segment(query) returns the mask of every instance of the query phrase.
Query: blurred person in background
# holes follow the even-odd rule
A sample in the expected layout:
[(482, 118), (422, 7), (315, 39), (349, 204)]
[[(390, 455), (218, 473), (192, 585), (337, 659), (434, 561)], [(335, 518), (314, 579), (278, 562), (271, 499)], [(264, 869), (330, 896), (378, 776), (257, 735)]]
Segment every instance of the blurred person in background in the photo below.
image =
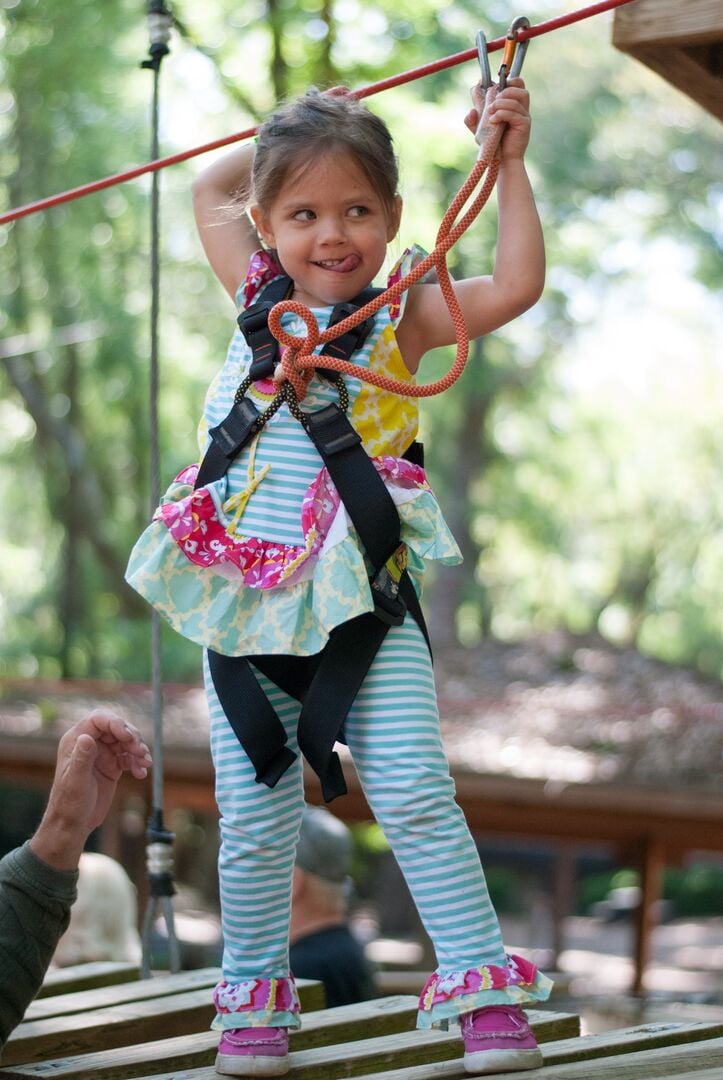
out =
[(76, 900), (71, 910), (69, 926), (61, 938), (52, 959), (52, 967), (65, 967), (89, 962), (110, 961), (140, 964), (142, 953), (142, 945), (137, 922), (138, 907), (136, 889), (122, 866), (115, 860), (101, 853), (85, 852), (80, 857)]
[(324, 984), (327, 1007), (351, 1004), (378, 996), (371, 967), (364, 954), (362, 945), (351, 933), (348, 918), (349, 876), (353, 855), (353, 841), (349, 829), (336, 817), (321, 807), (307, 806), (303, 813), (293, 878), (290, 935), (290, 966), (296, 977), (318, 980)]

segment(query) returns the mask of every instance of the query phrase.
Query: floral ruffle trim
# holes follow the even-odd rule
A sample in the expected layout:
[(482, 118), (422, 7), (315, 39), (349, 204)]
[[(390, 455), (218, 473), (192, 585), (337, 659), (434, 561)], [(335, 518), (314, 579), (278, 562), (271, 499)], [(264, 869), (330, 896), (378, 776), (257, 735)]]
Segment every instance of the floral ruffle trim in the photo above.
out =
[(300, 1002), (293, 977), (247, 979), (236, 983), (223, 981), (215, 987), (213, 998), (217, 1013), (213, 1026), (217, 1028), (234, 1029), (250, 1027), (299, 1027)]
[[(301, 525), (304, 538), (304, 545), (290, 545), (236, 534), (233, 524), (221, 519), (228, 505), (218, 508), (209, 488), (193, 489), (199, 466), (193, 465), (180, 472), (174, 483), (191, 492), (175, 501), (164, 502), (154, 516), (163, 522), (174, 541), (189, 561), (203, 568), (215, 567), (239, 575), (245, 585), (253, 588), (268, 589), (295, 582), (310, 557), (319, 552), (335, 518), (340, 504), (339, 495), (325, 467), (321, 470), (305, 493), (301, 511)], [(386, 483), (410, 492), (430, 490), (423, 469), (403, 459), (391, 457), (372, 459), (379, 474)]]
[[(427, 257), (427, 251), (415, 244), (405, 250), (390, 271), (387, 281), (387, 287), (393, 286), (410, 272), (420, 262)], [(406, 291), (391, 301), (388, 306), (390, 320), (395, 328), (402, 317), (408, 293)]]
[(550, 979), (538, 971), (535, 965), (519, 956), (509, 954), (506, 966), (486, 965), (474, 968), (449, 972), (445, 974), (435, 973), (430, 976), (420, 996), (417, 1028), (446, 1027), (449, 1020), (458, 1020), (460, 1016), (481, 1007), (494, 1004), (519, 1004), (529, 1001), (543, 1001), (548, 998), (553, 985)]
[(273, 279), (284, 274), (284, 270), (273, 254), (260, 248), (251, 256), (246, 277), (237, 295), (241, 306), (245, 308), (251, 305), (260, 289)]

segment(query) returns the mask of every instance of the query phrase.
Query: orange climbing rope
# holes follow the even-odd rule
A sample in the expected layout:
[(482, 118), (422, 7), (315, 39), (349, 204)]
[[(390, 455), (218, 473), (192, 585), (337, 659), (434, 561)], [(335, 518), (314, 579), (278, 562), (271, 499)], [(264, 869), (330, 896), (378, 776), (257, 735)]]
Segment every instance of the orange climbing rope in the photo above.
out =
[[(486, 203), (494, 187), (499, 169), (497, 150), (504, 131), (505, 124), (492, 125), (485, 137), (475, 166), (446, 211), (438, 231), (434, 250), (404, 277), (342, 321), (322, 332), (312, 311), (298, 301), (288, 300), (278, 302), (269, 313), (269, 328), (283, 348), (280, 363), (281, 372), (291, 385), (299, 401), (303, 400), (309, 382), (317, 365), (354, 377), (394, 394), (411, 397), (429, 397), (440, 393), (452, 386), (462, 374), (468, 358), (469, 335), (446, 263), (446, 254), (474, 221)], [(398, 297), (411, 286), (421, 280), (432, 268), (436, 268), (439, 285), (455, 327), (457, 346), (455, 361), (446, 375), (432, 383), (422, 385), (410, 384), (326, 354), (322, 358), (313, 352), (316, 347), (340, 336)], [(307, 334), (301, 338), (291, 334), (282, 327), (282, 318), (288, 311), (298, 316), (306, 323)], [(484, 177), (484, 181), (463, 216), (456, 220)]]

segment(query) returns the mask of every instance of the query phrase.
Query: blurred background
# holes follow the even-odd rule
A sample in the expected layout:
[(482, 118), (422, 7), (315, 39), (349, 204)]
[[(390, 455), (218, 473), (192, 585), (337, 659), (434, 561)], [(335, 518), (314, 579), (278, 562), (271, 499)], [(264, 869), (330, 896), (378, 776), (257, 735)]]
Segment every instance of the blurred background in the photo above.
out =
[[(700, 1011), (720, 1007), (723, 994), (723, 535), (720, 245), (723, 161), (719, 123), (700, 104), (612, 44), (612, 16), (604, 15), (532, 41), (525, 64), (535, 123), (528, 161), (546, 235), (549, 268), (546, 292), (533, 311), (474, 347), (462, 382), (421, 407), (429, 475), (466, 558), (430, 581), (426, 603), (435, 644), (442, 716), (460, 798), (480, 847), (509, 941), (559, 971), (559, 992), (638, 1007), (641, 999)], [(149, 181), (146, 177), (0, 228), (0, 737), (0, 854), (28, 836), (41, 813), (58, 733), (90, 704), (116, 702), (148, 731), (149, 619), (144, 603), (122, 582), (128, 551), (148, 519)], [(178, 0), (171, 51), (162, 68), (161, 148), (164, 156), (248, 128), (280, 101), (310, 84), (359, 86), (473, 46), (477, 29), (498, 37), (520, 11), (502, 0), (484, 6), (416, 0), (282, 0), (194, 5)], [(148, 160), (151, 75), (139, 67), (148, 50), (143, 4), (0, 0), (0, 209), (8, 209)], [(205, 156), (162, 172), (161, 450), (163, 484), (196, 456), (195, 429), (206, 386), (223, 361), (235, 313), (204, 262), (191, 215), (190, 186)], [(169, 823), (177, 837), (178, 912), (188, 965), (213, 962), (218, 950), (214, 805), (196, 646), (163, 629)], [(472, 165), (476, 150), (462, 122), (478, 68), (470, 62), (370, 99), (392, 130), (400, 156), (405, 215), (390, 261), (412, 241), (431, 248), (442, 213)], [(354, 920), (374, 962), (397, 977), (429, 966), (428, 948), (385, 844), (352, 784), (333, 810), (354, 825), (358, 852)], [(143, 844), (148, 798), (128, 791), (95, 846), (123, 861), (144, 899)], [(490, 270), (497, 224), (492, 204), (448, 259), (457, 277)], [(524, 13), (536, 23), (577, 6), (561, 0), (532, 0)], [(448, 369), (451, 350), (428, 357), (424, 382)]]

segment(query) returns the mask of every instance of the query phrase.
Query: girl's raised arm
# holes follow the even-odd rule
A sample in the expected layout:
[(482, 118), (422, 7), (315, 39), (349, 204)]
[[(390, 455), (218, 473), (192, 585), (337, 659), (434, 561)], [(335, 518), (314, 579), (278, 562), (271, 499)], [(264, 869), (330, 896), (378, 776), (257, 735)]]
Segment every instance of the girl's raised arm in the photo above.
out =
[(223, 286), (234, 300), (239, 286), (245, 278), (250, 258), (260, 245), (255, 229), (248, 216), (242, 209), (243, 202), (239, 202), (237, 216), (228, 209), (239, 197), (243, 200), (248, 194), (255, 149), (253, 145), (246, 144), (225, 155), (202, 172), (194, 182), (192, 187), (194, 214), (200, 239), (209, 263)]
[[(470, 338), (480, 337), (495, 330), (524, 312), (538, 300), (544, 284), (545, 264), (543, 237), (532, 191), (524, 164), (524, 153), (528, 143), (530, 129), (529, 96), (521, 79), (510, 79), (506, 90), (485, 107), (485, 123), (505, 123), (507, 127), (500, 145), (500, 169), (497, 182), (498, 230), (494, 267), (491, 275), (468, 278), (455, 282), (455, 292), (461, 307)], [(454, 343), (456, 338), (453, 322), (438, 285), (418, 285), (411, 288), (405, 312), (397, 332), (397, 339), (407, 367), (414, 373), (424, 352), (437, 347)], [(478, 88), (473, 89), (474, 108), (466, 118), (467, 126), (475, 131), (484, 103)]]

